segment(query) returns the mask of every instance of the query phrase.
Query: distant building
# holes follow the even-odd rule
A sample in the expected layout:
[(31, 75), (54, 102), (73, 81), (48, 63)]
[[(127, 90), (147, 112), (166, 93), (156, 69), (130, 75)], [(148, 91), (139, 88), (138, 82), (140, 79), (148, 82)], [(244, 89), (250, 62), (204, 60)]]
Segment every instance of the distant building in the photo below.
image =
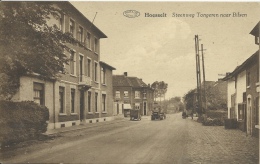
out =
[(142, 79), (135, 77), (129, 77), (125, 71), (124, 75), (113, 75), (113, 84), (114, 104), (114, 113), (117, 114), (124, 114), (125, 118), (129, 115), (130, 109), (138, 109), (141, 111), (141, 115), (150, 115), (150, 111), (152, 110), (153, 106), (153, 102), (154, 96), (153, 91), (149, 84), (148, 85), (143, 82)]
[(94, 25), (81, 13), (74, 6), (68, 2), (56, 2), (55, 5), (60, 8), (65, 10), (68, 14), (60, 13), (60, 19), (51, 18), (48, 24), (56, 24), (62, 32), (69, 32), (80, 42), (76, 45), (67, 45), (71, 48), (70, 52), (66, 52), (66, 55), (71, 59), (68, 65), (64, 65), (65, 72), (60, 72), (61, 78), (58, 80), (43, 80), (39, 78), (37, 74), (20, 77), (20, 82), (21, 86), (18, 92), (14, 97), (14, 100), (18, 101), (29, 100), (34, 101), (49, 108), (50, 117), (49, 120), (48, 129), (67, 127), (84, 123), (105, 121), (113, 119), (112, 73), (112, 71), (116, 69), (101, 61), (100, 60), (100, 39), (108, 37)]

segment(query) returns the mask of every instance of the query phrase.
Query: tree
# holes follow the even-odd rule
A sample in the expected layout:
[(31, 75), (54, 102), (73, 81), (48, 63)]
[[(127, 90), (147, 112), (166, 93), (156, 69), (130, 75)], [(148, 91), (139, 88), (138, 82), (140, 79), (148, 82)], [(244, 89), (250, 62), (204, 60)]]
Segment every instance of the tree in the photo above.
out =
[(153, 90), (154, 88), (154, 94), (155, 100), (156, 102), (156, 98), (160, 98), (160, 102), (161, 101), (161, 97), (164, 97), (165, 100), (165, 93), (167, 92), (168, 84), (163, 81), (157, 82), (159, 81), (154, 81), (156, 82), (152, 83), (151, 87), (152, 87)]
[(21, 2), (0, 2), (0, 49), (1, 53), (0, 58), (0, 95), (6, 99), (10, 99), (17, 91), (20, 85), (19, 80), (21, 76), (34, 73), (38, 74), (40, 78), (47, 79), (59, 79), (58, 72), (63, 70), (64, 64), (68, 64), (69, 58), (64, 53), (64, 51), (69, 51), (67, 43), (77, 44), (77, 41), (73, 39), (72, 34), (61, 32), (56, 25), (52, 26), (48, 25), (48, 20), (52, 17), (58, 19), (60, 14), (65, 11), (60, 10), (51, 2)]
[(196, 97), (195, 99), (196, 93), (195, 94), (196, 90), (197, 89), (193, 89), (189, 91), (187, 91), (189, 92), (185, 94), (183, 98), (185, 103), (186, 109), (187, 110), (194, 110), (195, 106), (197, 102), (196, 101)]
[(160, 97), (159, 96), (159, 87), (158, 89), (159, 85), (159, 83), (160, 82), (156, 81), (152, 83), (151, 87), (154, 91), (154, 101), (156, 101), (156, 98)]

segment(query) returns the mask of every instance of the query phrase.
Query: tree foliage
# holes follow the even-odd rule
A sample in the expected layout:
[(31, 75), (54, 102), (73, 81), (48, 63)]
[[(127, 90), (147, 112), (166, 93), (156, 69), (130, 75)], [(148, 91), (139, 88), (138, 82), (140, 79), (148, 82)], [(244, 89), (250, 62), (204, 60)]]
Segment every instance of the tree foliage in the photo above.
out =
[[(226, 85), (223, 83), (219, 82), (217, 83), (213, 83), (208, 85), (207, 84), (205, 88), (203, 87), (201, 91), (202, 95), (201, 100), (202, 98), (202, 108), (206, 107), (205, 106), (205, 98), (203, 92), (204, 94), (204, 89), (207, 89), (205, 90), (206, 96), (207, 108), (208, 110), (225, 109), (227, 108), (227, 101), (225, 96), (222, 95), (226, 93), (222, 93), (220, 88), (218, 87), (222, 87), (219, 85)], [(198, 103), (196, 97), (196, 89), (193, 89), (184, 95), (184, 97), (185, 105), (187, 110), (195, 109), (195, 106), (199, 104)]]
[(196, 102), (195, 95), (196, 97), (196, 92), (195, 94), (196, 89), (191, 89), (193, 90), (187, 91), (189, 92), (185, 94), (183, 98), (185, 103), (186, 109), (188, 110), (192, 110), (193, 109)]
[(152, 83), (151, 88), (154, 89), (154, 97), (156, 98), (160, 98), (164, 96), (167, 91), (168, 85), (168, 84), (163, 81), (157, 82), (159, 81), (154, 81), (156, 82)]
[(0, 48), (1, 52), (0, 59), (0, 95), (10, 99), (17, 91), (19, 87), (19, 78), (24, 75), (34, 73), (39, 74), (41, 78), (54, 79), (58, 79), (58, 72), (62, 70), (64, 66), (64, 63), (68, 63), (68, 58), (64, 53), (64, 51), (69, 51), (69, 49), (66, 45), (66, 43), (71, 43), (76, 44), (76, 42), (70, 34), (61, 32), (56, 25), (52, 26), (48, 25), (48, 20), (52, 17), (57, 19), (60, 13), (65, 12), (55, 7), (54, 3), (48, 2), (0, 2)]

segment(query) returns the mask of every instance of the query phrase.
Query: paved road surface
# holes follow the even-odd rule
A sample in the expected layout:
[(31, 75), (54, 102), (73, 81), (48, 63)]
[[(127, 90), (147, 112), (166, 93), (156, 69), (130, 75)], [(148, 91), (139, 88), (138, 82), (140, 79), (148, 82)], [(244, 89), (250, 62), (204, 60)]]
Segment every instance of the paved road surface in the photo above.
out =
[(219, 127), (205, 127), (198, 123), (190, 119), (182, 119), (180, 114), (176, 114), (168, 115), (166, 120), (151, 121), (150, 119), (146, 118), (139, 121), (125, 121), (115, 124), (111, 124), (103, 126), (99, 126), (91, 129), (87, 129), (64, 134), (63, 139), (47, 143), (36, 150), (30, 152), (25, 155), (18, 155), (12, 159), (8, 159), (7, 162), (13, 162), (17, 163), (24, 162), (36, 163), (34, 162), (47, 163), (167, 163), (171, 164), (176, 163), (184, 164), (189, 163), (258, 163), (258, 139), (251, 137), (246, 137), (244, 133), (238, 130), (225, 130), (223, 126)]

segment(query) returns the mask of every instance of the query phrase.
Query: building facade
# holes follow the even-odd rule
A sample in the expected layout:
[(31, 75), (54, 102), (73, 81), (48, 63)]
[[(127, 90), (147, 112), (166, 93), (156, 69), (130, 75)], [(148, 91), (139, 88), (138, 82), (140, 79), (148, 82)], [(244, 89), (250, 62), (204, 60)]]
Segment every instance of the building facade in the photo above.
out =
[(48, 107), (50, 115), (48, 129), (51, 129), (65, 127), (87, 123), (91, 123), (110, 120), (113, 119), (113, 113), (112, 80), (112, 72), (115, 68), (101, 61), (100, 60), (100, 39), (108, 37), (94, 25), (69, 2), (58, 2), (54, 5), (66, 11), (66, 14), (62, 13), (60, 15), (60, 19), (51, 18), (48, 24), (56, 24), (62, 32), (70, 32), (75, 39), (80, 42), (76, 45), (68, 44), (70, 51), (65, 53), (70, 60), (69, 64), (64, 64), (64, 71), (59, 73), (61, 76), (59, 80), (40, 80), (37, 75), (30, 75), (19, 78), (21, 86), (18, 92), (14, 97), (14, 100), (20, 101), (27, 100), (31, 100)]
[(113, 75), (113, 85), (114, 105), (114, 113), (119, 115), (122, 114), (126, 117), (129, 115), (130, 109), (135, 109), (140, 110), (142, 116), (143, 115), (150, 115), (153, 108), (154, 95), (153, 90), (150, 86), (150, 85), (145, 84), (142, 80), (136, 77), (131, 77), (127, 76), (127, 72), (125, 72), (124, 75)]
[(259, 78), (259, 51), (257, 51), (239, 66), (231, 73), (227, 75), (224, 79), (228, 82), (228, 92), (227, 96), (228, 102), (228, 118), (233, 118), (237, 119), (238, 123), (238, 128), (245, 132), (249, 135), (255, 136), (259, 136)]

